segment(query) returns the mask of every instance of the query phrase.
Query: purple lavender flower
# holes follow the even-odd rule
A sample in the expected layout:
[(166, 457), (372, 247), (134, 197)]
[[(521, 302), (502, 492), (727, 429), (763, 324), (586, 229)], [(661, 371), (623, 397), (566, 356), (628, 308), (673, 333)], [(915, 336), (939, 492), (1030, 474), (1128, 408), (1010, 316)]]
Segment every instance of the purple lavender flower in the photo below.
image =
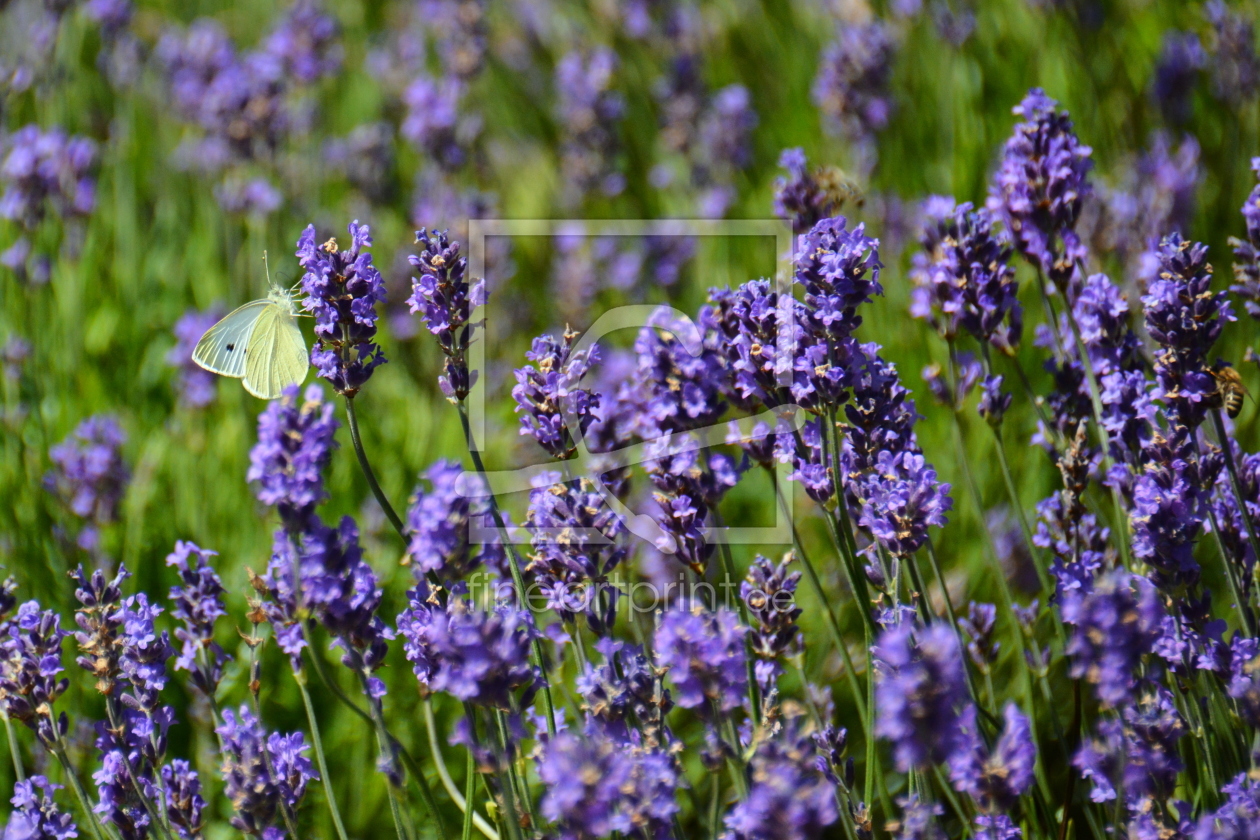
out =
[(1075, 229), (1083, 201), (1092, 191), (1087, 177), (1091, 164), (1091, 149), (1078, 141), (1068, 114), (1038, 88), (1034, 88), (1012, 112), (1025, 119), (1016, 125), (1013, 136), (1006, 142), (1002, 158), (990, 189), (987, 207), (1001, 218), (1012, 235), (1017, 249), (1060, 287), (1072, 276), (1075, 263), (1084, 257), (1085, 249)]
[(791, 838), (795, 840), (823, 836), (826, 827), (838, 820), (835, 788), (817, 768), (814, 746), (811, 739), (799, 737), (792, 726), (787, 726), (777, 736), (763, 741), (750, 761), (751, 785), (748, 795), (733, 808), (724, 821), (728, 830), (722, 840), (767, 840), (771, 838)]
[(277, 507), (283, 521), (301, 525), (307, 517), (327, 496), (322, 473), (331, 460), (338, 423), (333, 416), (334, 404), (324, 401), (322, 389), (317, 385), (309, 385), (300, 403), (298, 385), (287, 389), (280, 399), (270, 403), (258, 418), (258, 443), (251, 450), (247, 481), (257, 482), (257, 498), (264, 504)]
[(610, 633), (615, 619), (615, 607), (619, 592), (609, 579), (611, 572), (624, 561), (629, 553), (622, 521), (605, 503), (602, 496), (588, 478), (562, 483), (558, 472), (541, 475), (531, 493), (526, 523), (534, 552), (526, 570), (547, 602), (547, 606), (569, 623), (583, 613), (591, 630), (599, 637)]
[(416, 232), (416, 244), (424, 246), (419, 255), (409, 256), (409, 262), (421, 273), (418, 279), (413, 278), (412, 295), (408, 300), (412, 313), (420, 313), (427, 328), (436, 337), (446, 359), (439, 385), (449, 400), (463, 401), (472, 385), (465, 355), (476, 328), (470, 321), (471, 311), (485, 303), (485, 281), (478, 278), (470, 283), (466, 276), (467, 258), (460, 256), (458, 243), (449, 241), (444, 232), (435, 232), (431, 235), (423, 228)]
[(1212, 80), (1212, 90), (1217, 99), (1236, 108), (1253, 99), (1260, 88), (1260, 60), (1257, 56), (1253, 21), (1238, 13), (1232, 12), (1223, 0), (1209, 0), (1204, 5), (1204, 15), (1212, 26), (1213, 34), (1208, 47), (1208, 65)]
[(235, 811), (230, 823), (242, 832), (268, 840), (285, 836), (277, 827), (282, 808), (294, 813), (304, 796), (308, 782), (319, 779), (318, 773), (303, 754), (307, 748), (301, 732), (288, 735), (268, 733), (244, 704), (237, 713), (228, 708), (223, 711), (223, 721), (216, 730), (223, 742), (222, 774), (225, 782), (225, 792)]
[(837, 169), (825, 168), (813, 171), (808, 169), (804, 151), (800, 148), (790, 148), (782, 151), (779, 160), (779, 166), (787, 171), (788, 175), (776, 177), (774, 184), (774, 198), (772, 208), (775, 216), (789, 221), (794, 235), (798, 236), (810, 230), (821, 220), (831, 217), (839, 208), (845, 197), (840, 180), (842, 176)]
[(431, 485), (427, 492), (418, 486), (411, 499), (407, 515), (407, 531), (411, 535), (408, 547), (408, 555), (418, 577), (433, 572), (443, 580), (456, 580), (485, 564), (498, 568), (503, 558), (502, 548), (496, 541), (474, 547), (469, 538), (471, 517), (483, 518), (489, 511), (488, 498), (472, 498), (459, 492), (459, 482), (479, 481), (475, 475), (466, 473), (454, 460), (438, 459), (423, 475)]
[(1143, 656), (1151, 652), (1158, 636), (1163, 610), (1153, 585), (1147, 579), (1116, 569), (1098, 578), (1089, 592), (1074, 590), (1061, 592), (1063, 621), (1074, 629), (1066, 649), (1072, 663), (1072, 675), (1094, 684), (1101, 702), (1113, 706), (1118, 706), (1132, 699), (1137, 685), (1137, 670)]
[(605, 659), (601, 664), (589, 664), (584, 672), (578, 676), (575, 685), (582, 698), (582, 707), (593, 723), (603, 728), (609, 738), (624, 743), (632, 741), (631, 729), (641, 728), (647, 737), (659, 740), (669, 740), (663, 729), (664, 718), (673, 706), (669, 694), (660, 684), (658, 673), (640, 647), (605, 637), (596, 641), (595, 647)]
[(625, 177), (615, 168), (619, 148), (616, 125), (624, 114), (625, 104), (622, 96), (614, 90), (619, 63), (616, 53), (607, 48), (597, 48), (586, 54), (576, 51), (568, 53), (556, 64), (555, 81), (558, 96), (557, 115), (563, 130), (561, 170), (565, 173), (570, 203), (577, 203), (594, 188), (609, 196), (616, 196), (624, 189)]
[[(147, 768), (134, 774), (127, 764), (131, 757), (121, 749), (114, 748), (115, 739), (107, 733), (99, 739), (102, 750), (101, 765), (92, 775), (98, 791), (98, 802), (92, 811), (101, 816), (102, 821), (112, 826), (124, 840), (144, 840), (149, 836), (152, 825), (148, 810), (140, 797), (141, 792), (150, 804), (157, 801), (157, 790)], [(138, 757), (133, 751), (130, 756)]]
[(89, 577), (81, 564), (70, 576), (76, 585), (74, 596), (81, 606), (76, 611), (75, 620), (79, 630), (73, 633), (80, 652), (77, 664), (96, 678), (95, 688), (103, 695), (110, 696), (116, 692), (116, 683), (120, 676), (122, 651), (120, 635), (122, 630), (121, 585), (130, 574), (123, 565), (112, 579), (107, 579), (103, 570), (95, 569)]
[(348, 226), (351, 248), (339, 251), (335, 238), (317, 246), (314, 225), (309, 225), (298, 240), (296, 253), (305, 272), (301, 282), (304, 293), (303, 308), (315, 315), (315, 332), (320, 344), (311, 351), (311, 361), (321, 376), (329, 380), (337, 393), (353, 397), (367, 381), (375, 368), (386, 361), (380, 346), (374, 343), (378, 317), (375, 306), (385, 298), (384, 283), (380, 273), (372, 264), (372, 257), (364, 250), (372, 245), (369, 228), (356, 220)]
[(72, 514), (83, 522), (77, 537), (78, 547), (94, 554), (99, 548), (100, 528), (117, 521), (120, 504), (130, 476), (121, 452), (126, 437), (117, 422), (112, 416), (98, 415), (82, 421), (71, 436), (49, 450), (49, 456), (54, 468), (44, 479), (45, 486), (58, 496)]
[(657, 666), (666, 669), (676, 688), (676, 701), (682, 708), (699, 709), (704, 714), (721, 714), (736, 708), (744, 702), (747, 686), (746, 656), (744, 639), (747, 629), (739, 624), (735, 613), (725, 609), (710, 613), (697, 606), (691, 609), (676, 608), (665, 611), (660, 617), (655, 636)]
[(191, 408), (204, 408), (213, 402), (216, 396), (215, 375), (192, 362), (192, 352), (202, 335), (225, 315), (221, 306), (216, 305), (203, 312), (195, 309), (188, 310), (176, 323), (173, 330), (177, 342), (165, 358), (167, 364), (179, 369), (177, 390), (181, 404)]
[(1129, 272), (1143, 285), (1158, 275), (1158, 247), (1160, 238), (1168, 231), (1187, 229), (1192, 219), (1197, 188), (1202, 177), (1199, 143), (1188, 133), (1174, 149), (1171, 137), (1162, 130), (1153, 135), (1149, 149), (1138, 155), (1118, 187), (1103, 192), (1102, 249), (1119, 251)]
[(266, 51), (280, 61), (286, 78), (292, 78), (304, 84), (310, 84), (324, 77), (335, 75), (341, 66), (343, 50), (340, 41), (340, 30), (337, 20), (324, 12), (317, 0), (297, 0), (285, 12), (264, 43)]
[[(1254, 319), (1260, 320), (1260, 184), (1253, 189), (1241, 209), (1246, 228), (1246, 239), (1231, 237), (1229, 241), (1236, 259), (1233, 265), (1236, 284), (1230, 286), (1229, 291), (1243, 299), (1246, 312)], [(1252, 171), (1260, 178), (1260, 156), (1251, 160)]]
[(1145, 471), (1135, 479), (1132, 490), (1133, 500), (1130, 516), (1133, 528), (1133, 554), (1151, 566), (1151, 579), (1161, 590), (1183, 592), (1182, 587), (1193, 586), (1199, 579), (1200, 567), (1193, 555), (1194, 544), (1204, 524), (1203, 494), (1192, 444), (1177, 437), (1167, 442), (1157, 436), (1144, 452), (1147, 462)]
[(418, 8), (427, 26), (434, 34), (444, 69), (462, 79), (469, 79), (477, 75), (483, 67), (487, 46), (486, 0), (422, 0)]
[(849, 231), (845, 217), (837, 216), (818, 223), (799, 239), (795, 263), (795, 281), (804, 290), (804, 300), (810, 315), (805, 329), (819, 332), (833, 341), (847, 340), (861, 323), (861, 319), (856, 313), (857, 307), (883, 292), (879, 279), (882, 264), (879, 258), (879, 240), (866, 236), (863, 223)]
[(1247, 596), (1255, 584), (1253, 574), (1257, 558), (1253, 552), (1247, 534), (1244, 513), (1254, 522), (1260, 520), (1260, 454), (1243, 454), (1240, 449), (1235, 454), (1236, 469), (1243, 506), (1242, 510), (1235, 499), (1231, 479), (1227, 471), (1221, 471), (1214, 486), (1210, 502), (1214, 526), (1223, 544), (1227, 561), (1237, 565), (1243, 596)]
[(421, 75), (413, 81), (404, 92), (403, 100), (407, 110), (400, 127), (401, 136), (421, 149), (445, 169), (456, 169), (464, 164), (468, 158), (470, 146), (480, 128), (478, 121), (460, 112), (465, 85), (458, 79), (449, 77), (437, 79)]
[(896, 766), (902, 771), (941, 762), (956, 749), (963, 738), (963, 719), (957, 711), (967, 703), (967, 690), (960, 646), (954, 630), (940, 623), (917, 629), (906, 621), (884, 631), (873, 650), (877, 670), (875, 735), (892, 741)]
[(43, 131), (34, 123), (12, 132), (5, 144), (6, 153), (0, 166), (0, 185), (4, 186), (0, 199), (0, 217), (17, 223), (32, 231), (45, 217), (50, 207), (56, 215), (65, 218), (90, 215), (95, 203), (95, 177), (93, 173), (97, 147), (90, 139), (66, 135), (59, 127)]
[(1010, 810), (1033, 783), (1036, 761), (1036, 746), (1032, 736), (1029, 719), (1011, 702), (1004, 710), (1004, 729), (990, 752), (984, 749), (977, 724), (975, 707), (971, 706), (963, 713), (961, 726), (963, 734), (960, 745), (948, 758), (950, 779), (958, 791), (972, 796), (982, 807)]
[(769, 279), (750, 280), (734, 290), (711, 288), (709, 296), (719, 332), (723, 339), (720, 344), (731, 374), (724, 394), (737, 406), (746, 410), (755, 410), (760, 407), (772, 408), (792, 402), (799, 397), (805, 403), (815, 390), (809, 379), (813, 372), (795, 368), (793, 352), (800, 353), (808, 337), (803, 326), (809, 314), (802, 303), (788, 294), (780, 294)]
[(736, 175), (748, 167), (752, 160), (751, 135), (758, 122), (758, 116), (752, 106), (750, 93), (744, 85), (733, 84), (716, 91), (711, 99), (706, 113), (702, 116), (698, 129), (698, 142), (693, 149), (692, 184), (701, 190), (698, 210), (703, 217), (716, 218), (724, 215), (735, 196), (732, 184)]
[(53, 704), (69, 687), (68, 679), (57, 677), (64, 669), (61, 663), (61, 642), (68, 633), (60, 628), (59, 618), (54, 612), (42, 610), (36, 601), (28, 601), (20, 606), (15, 616), (4, 625), (4, 637), (0, 642), (0, 703), (8, 717), (29, 727), (46, 747), (50, 747), (67, 733), (69, 722), (64, 712), (58, 717), (54, 717)]
[(974, 824), (976, 840), (1019, 840), (1023, 835), (1021, 829), (1012, 822), (1009, 816), (1000, 813), (998, 814), (977, 814)]
[(981, 398), (977, 406), (977, 413), (992, 426), (1000, 426), (1006, 412), (1010, 408), (1012, 401), (1012, 395), (1002, 390), (1003, 377), (999, 375), (991, 375), (985, 377), (981, 385)]
[(709, 307), (702, 308), (696, 321), (677, 316), (667, 306), (654, 311), (638, 335), (634, 347), (638, 360), (636, 375), (643, 393), (639, 436), (649, 440), (665, 434), (688, 431), (710, 425), (718, 421), (725, 409), (722, 394), (725, 377), (725, 362), (721, 353), (715, 314)]
[(881, 452), (909, 452), (918, 450), (913, 428), (919, 417), (908, 391), (901, 382), (895, 366), (879, 356), (879, 345), (871, 343), (859, 346), (859, 357), (850, 371), (852, 395), (843, 407), (847, 426), (842, 446), (842, 463), (847, 480), (873, 471)]
[(955, 206), (950, 199), (934, 198), (926, 202), (928, 223), (920, 240), (925, 252), (914, 256), (911, 277), (916, 286), (912, 296), (911, 315), (927, 320), (948, 341), (964, 329), (980, 342), (988, 342), (1001, 351), (1011, 353), (1017, 347), (1022, 331), (1022, 310), (1018, 300), (1013, 267), (1009, 265), (1011, 250), (1006, 234), (994, 230), (992, 215), (988, 209), (975, 210), (969, 202)]
[(1194, 840), (1254, 840), (1256, 826), (1260, 824), (1260, 786), (1244, 772), (1222, 786), (1221, 792), (1225, 800), (1221, 807), (1200, 817), (1192, 836)]
[(562, 343), (549, 334), (537, 337), (526, 356), (533, 364), (514, 371), (518, 384), (511, 390), (517, 413), (521, 414), (520, 435), (531, 435), (552, 457), (563, 460), (576, 455), (576, 444), (569, 424), (574, 422), (579, 436), (583, 436), (593, 421), (599, 408), (600, 396), (581, 386), (581, 380), (599, 360), (598, 345), (593, 344), (585, 350), (574, 352), (573, 345), (579, 334), (566, 329)]
[(845, 23), (838, 26), (835, 38), (825, 50), (813, 86), (813, 99), (822, 112), (829, 131), (852, 140), (868, 140), (887, 125), (892, 111), (892, 101), (888, 90), (894, 47), (887, 25), (876, 18), (867, 23)]
[(1166, 401), (1176, 422), (1190, 430), (1200, 425), (1217, 392), (1215, 381), (1208, 368), (1208, 353), (1227, 323), (1235, 319), (1225, 292), (1211, 293), (1212, 268), (1207, 261), (1207, 246), (1185, 240), (1175, 233), (1163, 238), (1159, 248), (1160, 276), (1150, 284), (1143, 298), (1147, 331), (1160, 348), (1155, 365), (1157, 389), (1153, 397)]
[(539, 675), (528, 659), (534, 631), (529, 613), (504, 605), (485, 612), (463, 598), (451, 598), (445, 608), (430, 603), (427, 586), (421, 585), (409, 593), (409, 608), (398, 616), (398, 630), (404, 640), (404, 650), (418, 680), (429, 690), (448, 692), (460, 700), (501, 709), (510, 709), (512, 692), (524, 688), (526, 702), (539, 681)]
[(1192, 106), (1191, 95), (1199, 74), (1207, 64), (1207, 57), (1197, 36), (1193, 33), (1170, 30), (1165, 34), (1152, 85), (1152, 92), (1164, 119), (1168, 124), (1178, 126), (1186, 124), (1190, 119)]
[(14, 807), (4, 831), (4, 840), (68, 840), (79, 836), (72, 816), (60, 810), (53, 798), (53, 792), (63, 788), (41, 775), (33, 775), (27, 779), (15, 783), (13, 795), (10, 801)]
[(783, 670), (783, 660), (802, 651), (801, 634), (796, 622), (802, 611), (796, 606), (795, 595), (801, 574), (797, 571), (788, 572), (787, 567), (794, 555), (789, 554), (777, 565), (761, 554), (756, 557), (740, 587), (740, 597), (747, 607), (750, 618), (751, 651), (757, 659), (754, 668), (754, 674), (763, 691), (769, 691)]
[(960, 411), (971, 393), (982, 379), (984, 371), (983, 366), (972, 353), (960, 353), (957, 359), (953, 382), (950, 381), (941, 365), (935, 362), (925, 367), (921, 374), (929, 392), (937, 403), (954, 411)]
[(547, 742), (539, 760), (538, 773), (545, 789), (539, 808), (543, 817), (557, 825), (561, 840), (588, 840), (613, 834), (645, 840), (669, 837), (672, 832), (672, 817), (680, 810), (675, 797), (680, 777), (673, 758), (665, 752), (636, 745), (623, 745), (593, 733), (585, 737), (562, 731)]
[(945, 835), (939, 825), (938, 819), (944, 815), (944, 808), (939, 803), (921, 800), (916, 793), (908, 797), (898, 799), (897, 803), (902, 807), (903, 815), (899, 823), (887, 825), (895, 840), (945, 840)]
[(214, 188), (214, 195), (220, 206), (226, 213), (263, 217), (275, 212), (282, 206), (284, 199), (282, 193), (267, 180), (263, 178), (245, 179), (230, 175), (223, 182)]
[(892, 453), (884, 450), (878, 457), (873, 470), (865, 479), (859, 491), (863, 499), (859, 523), (870, 531), (880, 545), (896, 557), (910, 557), (927, 541), (929, 525), (943, 526), (947, 520), (945, 514), (953, 504), (949, 495), (950, 485), (936, 482), (936, 472), (919, 453), (910, 452)]
[(327, 140), (323, 150), (324, 158), (331, 167), (343, 174), (346, 180), (374, 204), (390, 204), (396, 195), (397, 166), (394, 148), (394, 130), (391, 123), (380, 121), (357, 125), (346, 137)]
[(224, 590), (218, 575), (210, 564), (210, 557), (217, 556), (217, 552), (200, 548), (191, 542), (177, 541), (173, 552), (167, 556), (165, 565), (176, 568), (182, 584), (171, 588), (169, 597), (173, 603), (172, 615), (183, 623), (183, 627), (175, 631), (175, 636), (183, 645), (176, 662), (176, 668), (190, 672), (192, 683), (208, 697), (213, 697), (222, 673), (222, 666), (227, 657), (224, 651), (214, 640), (214, 624), (219, 617), (226, 615), (222, 599)]
[(1226, 670), (1228, 678), (1227, 690), (1230, 697), (1235, 700), (1241, 717), (1254, 727), (1260, 720), (1260, 675), (1257, 675), (1254, 663), (1260, 655), (1260, 644), (1255, 640), (1235, 634), (1227, 649), (1228, 666)]
[(200, 836), (203, 825), (203, 812), (207, 804), (201, 794), (201, 785), (199, 775), (186, 760), (176, 759), (161, 768), (161, 776), (167, 809), (167, 817), (182, 840), (194, 840)]
[(1096, 737), (1082, 745), (1072, 764), (1094, 785), (1089, 797), (1095, 802), (1108, 802), (1122, 795), (1129, 808), (1136, 811), (1146, 810), (1142, 802), (1161, 802), (1171, 794), (1182, 766), (1176, 743), (1185, 733), (1185, 726), (1169, 692), (1162, 687), (1153, 687), (1136, 702), (1125, 707), (1119, 717), (1100, 720)]

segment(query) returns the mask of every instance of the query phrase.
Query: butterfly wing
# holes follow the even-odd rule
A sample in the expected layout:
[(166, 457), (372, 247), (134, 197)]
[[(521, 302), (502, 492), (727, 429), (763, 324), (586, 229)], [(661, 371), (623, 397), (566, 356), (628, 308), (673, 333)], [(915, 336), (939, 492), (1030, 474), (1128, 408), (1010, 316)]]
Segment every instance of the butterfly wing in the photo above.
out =
[(275, 307), (267, 299), (250, 302), (236, 309), (205, 332), (193, 351), (193, 361), (203, 368), (217, 374), (240, 379), (246, 374), (246, 350), (259, 319), (268, 306)]
[(288, 386), (302, 382), (306, 375), (309, 363), (308, 350), (296, 319), (287, 307), (271, 303), (260, 315), (247, 347), (243, 386), (248, 392), (260, 398), (269, 400), (279, 397)]

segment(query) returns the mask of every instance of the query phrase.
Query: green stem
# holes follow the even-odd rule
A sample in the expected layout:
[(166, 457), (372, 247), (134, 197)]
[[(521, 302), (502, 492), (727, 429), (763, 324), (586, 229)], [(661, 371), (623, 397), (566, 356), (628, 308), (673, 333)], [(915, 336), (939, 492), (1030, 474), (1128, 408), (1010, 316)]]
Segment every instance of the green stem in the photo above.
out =
[(1033, 535), (1024, 510), (1020, 502), (1011, 471), (999, 425), (991, 427), (995, 438), (999, 463), (1012, 508), (1015, 510), (1022, 534), (1044, 593), (1054, 593), (1054, 585), (1048, 570), (1040, 560), (1042, 556), (1033, 541)]
[[(489, 492), (487, 499), (491, 513), (505, 548), (514, 585), (525, 608), (535, 619), (535, 625), (539, 623), (527, 593), (519, 555), (510, 538), (493, 492)], [(531, 654), (532, 664), (539, 670), (549, 735), (555, 735), (556, 729), (554, 706), (549, 680), (544, 666), (545, 658), (540, 637), (537, 633), (532, 635)], [(484, 476), (486, 472), (482, 459), (474, 441), (466, 407), (461, 400), (457, 405), (467, 448), (479, 476)]]
[[(745, 638), (748, 693), (752, 720), (755, 727), (761, 724), (761, 708), (758, 684), (755, 675), (754, 660), (751, 638)], [(728, 594), (736, 577), (734, 565), (729, 546), (722, 541), (719, 545), (719, 553)], [(741, 621), (744, 627), (752, 627), (748, 608), (743, 598), (737, 595), (736, 600)], [(719, 514), (714, 510), (715, 523), (721, 528), (724, 524)]]
[(314, 709), (307, 687), (306, 674), (300, 670), (294, 672), (294, 677), (302, 697), (311, 734), (314, 750), (318, 764), (325, 796), (337, 835), (342, 840), (348, 840), (340, 812), (337, 805), (332, 786), (330, 774)]
[[(1230, 440), (1226, 432), (1220, 409), (1216, 409), (1212, 413), (1214, 426), (1219, 445), (1222, 451), (1230, 478), (1231, 486), (1240, 515), (1244, 523), (1248, 541), (1255, 557), (1260, 560), (1260, 544), (1252, 518), (1248, 509), (1238, 473)], [(1241, 600), (1239, 600), (1240, 611), (1247, 612)], [(1254, 634), (1254, 626), (1250, 630)], [(1227, 559), (1226, 566), (1230, 565)], [(1244, 616), (1250, 618), (1249, 614)]]
[(20, 782), (25, 780), (25, 776), (23, 764), (10, 719), (6, 712), (0, 710), (0, 719), (2, 719), (6, 737), (15, 773), (15, 779)]
[[(481, 833), (489, 840), (499, 840), (499, 834), (472, 806), (472, 799), (464, 796), (457, 789), (442, 756), (436, 733), (437, 729), (431, 699), (426, 697), (423, 702), (423, 709), (430, 749), (443, 787), (459, 809), (465, 813), (465, 818), (469, 820), (468, 813), (472, 813), (471, 819)], [(469, 749), (469, 760), (475, 762), (475, 757)], [(473, 778), (476, 775), (474, 762)]]
[(345, 396), (345, 402), (349, 428), (354, 449), (362, 470), (372, 492), (389, 521), (404, 543), (408, 542), (405, 525), (394, 509), (378, 482), (366, 454), (362, 441), (352, 396)]
[(468, 748), (467, 752), (465, 789), (464, 800), (465, 804), (463, 821), (461, 833), (461, 840), (470, 840), (473, 824), (474, 810), (472, 804), (475, 793), (476, 775), (475, 757), (472, 750)]
[[(837, 619), (822, 585), (814, 565), (805, 551), (794, 522), (790, 522), (793, 538), (793, 547), (805, 571), (805, 575), (822, 609), (830, 635), (844, 662), (846, 673), (860, 717), (865, 723), (866, 713), (866, 702), (861, 686), (857, 679), (856, 670)], [(776, 485), (776, 493), (785, 517), (788, 512), (782, 489)]]
[(62, 766), (66, 777), (77, 799), (96, 840), (104, 840), (106, 831), (113, 840), (117, 840), (118, 835), (110, 829), (105, 829), (94, 811), (60, 740), (49, 747)]

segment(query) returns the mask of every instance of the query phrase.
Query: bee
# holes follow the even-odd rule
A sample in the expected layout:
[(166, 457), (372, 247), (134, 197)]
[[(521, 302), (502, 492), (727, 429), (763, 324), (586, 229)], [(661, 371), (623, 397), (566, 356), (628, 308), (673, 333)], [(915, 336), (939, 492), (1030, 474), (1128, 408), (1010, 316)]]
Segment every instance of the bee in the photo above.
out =
[(1230, 418), (1236, 418), (1242, 410), (1244, 398), (1248, 393), (1237, 370), (1227, 363), (1221, 360), (1209, 370), (1215, 380), (1217, 388), (1215, 395)]

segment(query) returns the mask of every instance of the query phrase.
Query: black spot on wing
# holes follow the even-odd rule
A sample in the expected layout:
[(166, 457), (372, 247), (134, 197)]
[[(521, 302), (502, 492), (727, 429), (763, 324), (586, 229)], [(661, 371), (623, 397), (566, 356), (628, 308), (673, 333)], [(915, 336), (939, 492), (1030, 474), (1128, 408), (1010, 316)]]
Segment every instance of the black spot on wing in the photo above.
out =
[(231, 352), (235, 350), (235, 345), (234, 343), (230, 343), (226, 345), (226, 350), (230, 352)]

